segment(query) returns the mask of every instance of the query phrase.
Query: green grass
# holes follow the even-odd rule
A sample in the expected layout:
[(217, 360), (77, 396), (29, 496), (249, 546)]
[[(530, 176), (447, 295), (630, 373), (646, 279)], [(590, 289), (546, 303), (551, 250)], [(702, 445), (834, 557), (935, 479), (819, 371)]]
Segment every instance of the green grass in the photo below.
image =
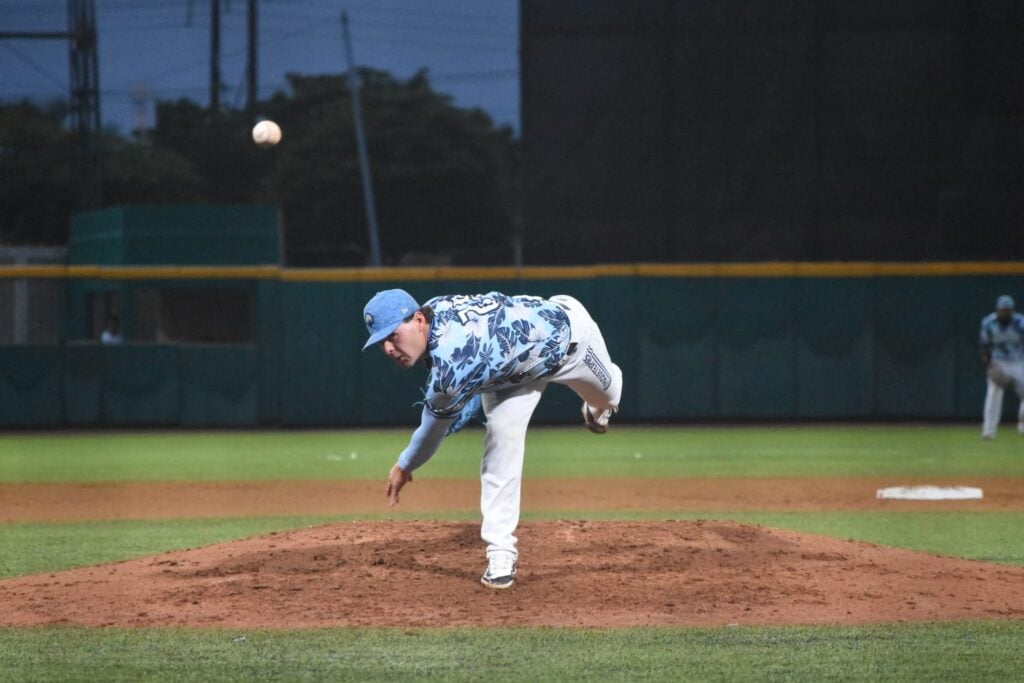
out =
[(958, 623), (854, 627), (718, 628), (651, 628), (596, 630), (541, 628), (475, 629), (334, 629), (299, 631), (248, 631), (141, 629), (0, 629), (0, 680), (93, 681), (184, 680), (225, 681), (279, 680), (384, 681), (422, 679), (461, 681), (550, 681), (589, 680), (742, 681), (781, 680), (822, 681), (868, 680), (872, 681), (939, 680), (1001, 681), (1018, 680), (1024, 667), (1024, 622), (966, 622)]
[[(598, 438), (579, 428), (532, 429), (527, 440), (526, 477), (566, 477), (875, 476), (1024, 476), (1024, 440), (1006, 428), (996, 441), (982, 443), (974, 426), (890, 426), (647, 428), (621, 426)], [(409, 430), (350, 430), (305, 432), (107, 433), (83, 434), (5, 435), (0, 442), (0, 482), (109, 481), (172, 481), (382, 479), (408, 440)], [(482, 430), (471, 429), (447, 439), (436, 457), (417, 473), (422, 478), (478, 478)]]

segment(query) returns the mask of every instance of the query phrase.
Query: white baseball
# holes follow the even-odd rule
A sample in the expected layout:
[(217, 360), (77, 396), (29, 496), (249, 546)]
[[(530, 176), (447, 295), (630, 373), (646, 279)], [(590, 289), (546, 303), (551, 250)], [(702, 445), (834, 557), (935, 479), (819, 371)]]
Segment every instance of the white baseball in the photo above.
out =
[(255, 125), (252, 130), (252, 137), (254, 142), (261, 146), (273, 146), (280, 142), (282, 135), (282, 131), (278, 124), (271, 120), (262, 120)]

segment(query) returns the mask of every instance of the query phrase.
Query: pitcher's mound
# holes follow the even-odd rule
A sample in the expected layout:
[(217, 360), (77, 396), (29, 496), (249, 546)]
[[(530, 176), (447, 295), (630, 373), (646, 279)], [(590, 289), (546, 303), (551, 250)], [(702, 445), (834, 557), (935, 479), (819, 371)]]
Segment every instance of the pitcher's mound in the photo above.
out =
[(519, 530), (521, 558), (515, 587), (497, 592), (478, 583), (485, 564), (477, 524), (457, 522), (367, 522), (339, 523), (95, 567), (0, 581), (1, 626), (72, 624), (96, 626), (212, 626), (238, 628), (349, 626), (353, 625), (432, 626), (556, 625), (597, 627), (646, 625), (825, 624), (1024, 617), (1024, 567), (990, 564), (730, 522), (539, 522), (523, 524)]

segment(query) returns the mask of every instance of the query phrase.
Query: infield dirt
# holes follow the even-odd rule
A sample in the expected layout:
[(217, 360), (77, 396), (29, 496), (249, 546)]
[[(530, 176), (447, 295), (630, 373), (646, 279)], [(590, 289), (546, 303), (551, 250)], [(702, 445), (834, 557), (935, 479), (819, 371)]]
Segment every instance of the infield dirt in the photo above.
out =
[[(477, 582), (484, 565), (478, 523), (419, 521), (342, 522), (104, 565), (0, 581), (0, 625), (211, 626), (242, 629), (336, 626), (496, 626), (500, 625), (609, 626), (765, 624), (840, 624), (965, 619), (1024, 618), (1024, 567), (985, 563), (732, 522), (706, 520), (663, 522), (528, 522), (519, 527), (521, 558), (516, 586), (506, 592), (487, 589)], [(226, 484), (3, 485), (0, 489), (0, 519), (7, 521), (141, 518), (267, 514), (332, 514), (382, 510), (383, 490), (378, 482), (315, 483), (271, 482)], [(698, 509), (1023, 509), (1021, 480), (971, 480), (986, 490), (984, 501), (915, 502), (875, 500), (872, 495), (880, 485), (951, 482), (805, 479), (783, 480), (542, 480), (526, 483), (525, 509)], [(403, 492), (404, 511), (463, 509), (475, 502), (476, 482), (423, 481)]]

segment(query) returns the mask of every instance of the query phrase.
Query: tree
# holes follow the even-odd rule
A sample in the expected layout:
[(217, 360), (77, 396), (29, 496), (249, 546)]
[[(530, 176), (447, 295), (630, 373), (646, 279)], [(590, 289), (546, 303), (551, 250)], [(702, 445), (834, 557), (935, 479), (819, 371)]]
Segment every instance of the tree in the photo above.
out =
[[(104, 204), (197, 202), (216, 203), (277, 203), (285, 217), (286, 262), (295, 265), (361, 265), (368, 262), (368, 236), (349, 91), (345, 75), (288, 76), (291, 93), (277, 93), (260, 105), (262, 113), (282, 125), (285, 138), (274, 148), (260, 148), (251, 141), (252, 114), (238, 110), (211, 111), (187, 100), (158, 103), (156, 127), (146, 140), (130, 140), (104, 130), (100, 142)], [(382, 71), (362, 70), (364, 112), (384, 260), (389, 263), (432, 262), (491, 263), (511, 261), (517, 213), (517, 144), (510, 128), (498, 128), (483, 111), (455, 107), (448, 96), (432, 91), (425, 70), (404, 81)], [(0, 217), (0, 238), (13, 242), (65, 243), (73, 204), (73, 139), (66, 128), (66, 107), (41, 108), (25, 103), (0, 107), (0, 195), (6, 210)]]
[(244, 203), (266, 201), (266, 185), (273, 157), (253, 144), (250, 134), (253, 123), (245, 112), (238, 110), (212, 112), (191, 101), (183, 99), (175, 102), (160, 102), (157, 107), (157, 124), (149, 138), (154, 148), (168, 151), (188, 160), (198, 182), (202, 200), (211, 203)]
[(68, 221), (73, 200), (72, 173), (74, 149), (70, 134), (61, 127), (68, 111), (62, 104), (52, 104), (45, 109), (24, 100), (16, 104), (0, 105), (0, 207), (0, 242), (16, 244), (59, 244), (66, 241)]
[[(445, 261), (483, 263), (511, 261), (517, 143), (510, 128), (496, 128), (485, 112), (454, 107), (448, 97), (433, 91), (423, 70), (404, 82), (382, 71), (362, 70), (364, 114), (384, 258), (385, 262)], [(268, 152), (276, 157), (269, 184), (271, 195), (285, 212), (288, 261), (298, 265), (362, 264), (367, 262), (368, 237), (349, 92), (344, 76), (288, 76), (292, 95), (277, 94), (264, 104), (264, 112), (283, 126), (283, 144)]]
[[(62, 102), (43, 108), (27, 102), (0, 106), (0, 202), (5, 209), (0, 214), (0, 242), (12, 244), (66, 244), (72, 212), (75, 210), (74, 139), (65, 126), (67, 108)], [(169, 150), (126, 139), (106, 129), (100, 137), (102, 193), (106, 205), (138, 203), (167, 203), (204, 200), (203, 188), (189, 161)]]
[(202, 180), (196, 173), (191, 163), (180, 155), (167, 149), (130, 141), (115, 135), (106, 135), (103, 142), (104, 148), (102, 172), (104, 198), (106, 205), (176, 203), (205, 201), (205, 193)]

